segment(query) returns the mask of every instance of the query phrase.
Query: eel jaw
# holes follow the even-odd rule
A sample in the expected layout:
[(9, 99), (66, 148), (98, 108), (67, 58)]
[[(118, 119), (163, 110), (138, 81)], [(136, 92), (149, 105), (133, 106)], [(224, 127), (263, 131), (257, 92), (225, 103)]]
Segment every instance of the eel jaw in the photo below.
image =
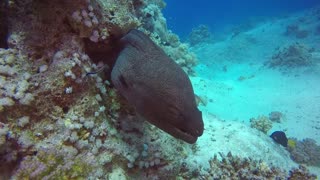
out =
[(194, 144), (199, 136), (197, 133), (193, 133), (180, 128), (173, 125), (174, 124), (166, 123), (164, 127), (166, 128), (159, 128), (161, 129), (174, 137), (178, 139), (180, 139), (190, 144)]

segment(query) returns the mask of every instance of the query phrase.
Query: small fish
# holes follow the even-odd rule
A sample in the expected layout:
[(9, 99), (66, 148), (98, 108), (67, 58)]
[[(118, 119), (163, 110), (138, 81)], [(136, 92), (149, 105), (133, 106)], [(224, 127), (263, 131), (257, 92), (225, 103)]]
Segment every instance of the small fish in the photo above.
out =
[(176, 138), (181, 139), (191, 144), (196, 142), (197, 138), (203, 134), (204, 126), (202, 118), (202, 113), (198, 109), (196, 104), (194, 92), (189, 78), (179, 65), (174, 62), (170, 57), (147, 36), (141, 31), (133, 29), (127, 34), (121, 38), (119, 42), (122, 49), (119, 54), (111, 73), (111, 80), (117, 90), (127, 99), (128, 103), (135, 107), (137, 113), (148, 121)]
[(281, 146), (287, 147), (288, 143), (288, 140), (285, 133), (282, 131), (277, 131), (273, 132), (270, 136), (273, 140), (279, 144), (283, 145)]

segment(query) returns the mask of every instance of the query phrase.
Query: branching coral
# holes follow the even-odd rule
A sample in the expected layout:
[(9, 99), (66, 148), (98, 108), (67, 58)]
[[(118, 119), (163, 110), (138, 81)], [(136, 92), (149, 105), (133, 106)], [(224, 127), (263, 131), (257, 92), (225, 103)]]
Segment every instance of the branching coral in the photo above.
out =
[(304, 166), (303, 165), (299, 165), (299, 168), (296, 168), (289, 171), (289, 177), (286, 179), (291, 180), (316, 180), (317, 178), (317, 176), (313, 174), (310, 174), (309, 170)]
[(241, 158), (233, 155), (229, 152), (226, 156), (220, 153), (221, 158), (221, 162), (216, 155), (209, 162), (210, 166), (208, 179), (283, 179), (286, 175), (285, 171), (275, 167), (270, 166), (262, 161), (258, 161), (248, 158)]
[(205, 178), (210, 179), (293, 179), (291, 180), (298, 179), (306, 179), (315, 180), (317, 177), (314, 175), (309, 173), (308, 169), (302, 165), (298, 169), (294, 168), (288, 173), (280, 168), (269, 165), (264, 162), (260, 160), (254, 160), (250, 158), (244, 158), (233, 156), (230, 151), (226, 156), (220, 153), (221, 159), (220, 161), (216, 155), (209, 161), (210, 167), (208, 171), (209, 175)]

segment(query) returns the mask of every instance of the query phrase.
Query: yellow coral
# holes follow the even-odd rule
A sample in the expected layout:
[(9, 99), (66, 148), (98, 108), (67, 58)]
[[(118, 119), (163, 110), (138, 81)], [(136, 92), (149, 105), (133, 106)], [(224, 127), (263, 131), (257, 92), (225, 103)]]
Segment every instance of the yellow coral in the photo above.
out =
[(294, 149), (296, 146), (296, 141), (292, 139), (288, 139), (288, 148), (290, 149)]

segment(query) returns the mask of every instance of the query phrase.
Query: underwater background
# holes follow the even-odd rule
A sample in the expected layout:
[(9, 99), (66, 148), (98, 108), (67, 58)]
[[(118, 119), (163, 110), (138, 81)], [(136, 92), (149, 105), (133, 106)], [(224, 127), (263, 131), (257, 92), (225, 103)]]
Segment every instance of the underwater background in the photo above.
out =
[(284, 0), (280, 1), (274, 0), (263, 0), (259, 1), (247, 0), (242, 1), (232, 0), (227, 0), (222, 2), (218, 1), (200, 0), (195, 3), (191, 1), (187, 1), (183, 2), (183, 6), (181, 8), (181, 2), (177, 1), (166, 1), (167, 5), (163, 12), (167, 20), (168, 27), (182, 38), (185, 38), (189, 34), (191, 29), (200, 24), (207, 24), (212, 31), (219, 32), (223, 31), (228, 26), (230, 26), (244, 23), (251, 20), (257, 20), (272, 17), (288, 15), (290, 13), (301, 11), (319, 5), (319, 1), (315, 0), (307, 0), (303, 1), (299, 0)]
[(222, 2), (203, 0), (194, 1), (132, 0), (75, 0), (71, 1), (51, 0), (0, 0), (0, 179), (111, 179), (115, 180), (138, 179), (318, 179), (320, 172), (320, 3), (316, 0), (268, 1), (243, 1), (229, 0)]

